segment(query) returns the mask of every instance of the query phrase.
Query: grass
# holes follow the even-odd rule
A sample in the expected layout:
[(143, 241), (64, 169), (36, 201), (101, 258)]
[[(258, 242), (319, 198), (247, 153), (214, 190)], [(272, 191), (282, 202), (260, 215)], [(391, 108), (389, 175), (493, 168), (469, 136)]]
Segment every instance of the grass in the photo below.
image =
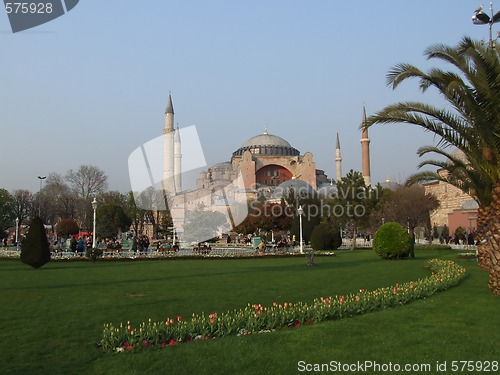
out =
[(137, 353), (101, 353), (96, 345), (105, 322), (139, 322), (149, 319), (160, 321), (167, 317), (186, 316), (196, 312), (220, 312), (254, 303), (310, 301), (315, 297), (349, 293), (364, 288), (368, 290), (428, 276), (430, 272), (423, 267), (430, 258), (456, 259), (456, 252), (449, 250), (433, 251), (417, 250), (417, 260), (383, 261), (371, 251), (340, 251), (337, 257), (317, 257), (317, 267), (308, 268), (303, 258), (228, 260), (168, 260), (164, 261), (76, 263), (72, 262), (49, 263), (39, 270), (33, 270), (17, 261), (0, 261), (0, 298), (0, 351), (2, 359), (1, 374), (45, 374), (54, 373), (77, 374), (199, 374), (208, 373), (289, 374), (298, 372), (297, 362), (320, 363), (339, 361), (345, 364), (374, 359), (379, 363), (430, 363), (435, 371), (436, 361), (448, 361), (448, 371), (453, 360), (500, 360), (497, 344), (500, 338), (500, 299), (490, 295), (487, 286), (487, 274), (479, 270), (473, 260), (456, 260), (460, 264), (467, 267), (470, 274), (461, 285), (427, 299), (414, 302), (408, 305), (341, 320), (268, 333), (183, 344), (159, 350), (147, 350)]

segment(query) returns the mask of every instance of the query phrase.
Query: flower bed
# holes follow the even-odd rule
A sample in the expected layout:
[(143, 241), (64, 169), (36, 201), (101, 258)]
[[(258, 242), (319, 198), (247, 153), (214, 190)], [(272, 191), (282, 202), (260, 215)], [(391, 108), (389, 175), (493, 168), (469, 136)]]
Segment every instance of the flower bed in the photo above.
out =
[(428, 297), (435, 293), (456, 285), (466, 276), (466, 269), (451, 261), (432, 259), (429, 267), (433, 274), (427, 278), (369, 291), (362, 289), (355, 294), (317, 298), (310, 304), (300, 302), (296, 303), (273, 303), (270, 307), (259, 304), (249, 304), (243, 308), (223, 313), (201, 314), (194, 314), (186, 320), (181, 317), (168, 318), (163, 322), (144, 322), (138, 326), (134, 326), (129, 322), (115, 326), (111, 323), (105, 324), (99, 346), (105, 351), (115, 351), (119, 352), (152, 347), (164, 347), (183, 342), (203, 340), (231, 335), (246, 335), (251, 333), (266, 332), (287, 327), (296, 327), (302, 325), (343, 318), (389, 307), (406, 304), (413, 300)]
[[(95, 254), (94, 261), (143, 260), (184, 259), (251, 259), (260, 257), (273, 258), (296, 257), (305, 257), (297, 251), (269, 252), (257, 252), (253, 249), (241, 248), (242, 249), (213, 248), (211, 252), (207, 254), (200, 254), (194, 253), (192, 249), (188, 248), (175, 252), (162, 252), (152, 251), (148, 252), (124, 251), (118, 252), (98, 249)], [(91, 253), (85, 254), (80, 252), (78, 253), (67, 251), (62, 252), (55, 252), (51, 253), (51, 262), (56, 261), (87, 261), (91, 260)], [(20, 251), (12, 250), (0, 250), (0, 259), (14, 259), (20, 257)], [(331, 251), (315, 252), (315, 256), (336, 256), (335, 252)]]

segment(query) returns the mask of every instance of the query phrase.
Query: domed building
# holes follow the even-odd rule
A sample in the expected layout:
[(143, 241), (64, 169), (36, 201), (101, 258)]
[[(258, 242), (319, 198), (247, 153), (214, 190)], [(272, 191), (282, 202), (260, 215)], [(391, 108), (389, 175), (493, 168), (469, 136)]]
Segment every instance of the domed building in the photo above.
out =
[[(312, 192), (323, 191), (325, 195), (331, 192), (334, 187), (323, 171), (317, 168), (311, 152), (302, 153), (283, 138), (269, 133), (266, 127), (263, 133), (250, 138), (233, 152), (229, 161), (216, 164), (201, 172), (196, 181), (196, 188), (192, 190), (182, 190), (181, 181), (181, 161), (182, 153), (179, 131), (173, 128), (173, 107), (171, 98), (169, 94), (164, 132), (165, 136), (164, 173), (163, 190), (169, 192), (169, 207), (175, 227), (181, 232), (190, 213), (202, 206), (206, 211), (221, 212), (226, 216), (227, 222), (224, 228), (219, 228), (221, 232), (227, 231), (244, 220), (248, 212), (248, 202), (257, 198), (272, 199), (280, 199), (290, 187), (304, 189)], [(361, 141), (363, 146), (363, 160), (368, 159), (368, 163), (363, 162), (363, 175), (369, 179), (369, 170), (364, 167), (369, 166), (369, 140), (366, 130)], [(337, 133), (336, 162), (337, 179), (341, 178), (341, 162), (339, 137)]]
[(298, 179), (305, 182), (315, 190), (318, 185), (318, 180), (322, 182), (327, 179), (323, 171), (318, 171), (311, 152), (307, 152), (303, 155), (286, 140), (278, 136), (269, 134), (266, 127), (264, 133), (253, 137), (244, 142), (242, 146), (232, 153), (231, 161), (217, 164), (200, 173), (197, 183), (197, 189), (212, 189), (230, 184), (240, 177), (242, 181), (238, 187), (248, 193), (268, 192), (286, 181)]
[(170, 210), (175, 226), (181, 233), (189, 213), (200, 207), (207, 211), (223, 213), (227, 218), (225, 227), (219, 229), (223, 232), (229, 230), (243, 221), (247, 214), (249, 201), (262, 197), (266, 199), (276, 198), (274, 193), (278, 191), (281, 198), (289, 187), (307, 187), (307, 191), (314, 192), (317, 188), (318, 184), (327, 181), (323, 171), (317, 170), (312, 153), (308, 152), (302, 154), (283, 138), (268, 133), (267, 128), (263, 133), (248, 139), (236, 150), (232, 154), (231, 160), (213, 165), (200, 173), (196, 181), (196, 188), (192, 190), (176, 191), (175, 195), (171, 195)]

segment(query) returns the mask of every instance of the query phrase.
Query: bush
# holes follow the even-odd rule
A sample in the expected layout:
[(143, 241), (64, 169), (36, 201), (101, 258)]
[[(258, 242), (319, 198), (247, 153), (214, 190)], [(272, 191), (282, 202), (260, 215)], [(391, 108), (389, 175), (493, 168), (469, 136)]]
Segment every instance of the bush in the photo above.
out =
[(103, 251), (102, 249), (94, 248), (88, 248), (86, 251), (86, 257), (91, 259), (94, 263), (96, 261), (98, 257), (102, 257), (103, 253)]
[(466, 240), (467, 233), (465, 229), (462, 227), (460, 226), (455, 229), (455, 233), (454, 234), (456, 238), (457, 236), (459, 240), (464, 241)]
[(340, 232), (338, 228), (326, 223), (322, 223), (315, 227), (312, 233), (310, 242), (311, 246), (314, 250), (334, 250), (338, 248), (342, 243)]
[(50, 261), (51, 256), (49, 244), (42, 220), (37, 216), (32, 219), (28, 232), (25, 239), (22, 244), (20, 258), (22, 262), (31, 266), (34, 268), (39, 268)]
[(411, 247), (411, 243), (409, 235), (406, 229), (399, 224), (394, 222), (388, 222), (379, 227), (374, 236), (373, 243), (373, 248), (378, 255), (386, 259), (395, 259), (408, 257)]

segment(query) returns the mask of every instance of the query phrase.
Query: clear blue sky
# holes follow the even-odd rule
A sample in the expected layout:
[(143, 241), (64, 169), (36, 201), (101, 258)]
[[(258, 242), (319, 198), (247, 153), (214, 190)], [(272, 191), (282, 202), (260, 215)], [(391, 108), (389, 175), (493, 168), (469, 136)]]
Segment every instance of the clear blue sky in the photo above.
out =
[[(487, 37), (487, 27), (473, 25), (470, 18), (480, 2), (468, 0), (415, 1), (365, 0), (350, 2), (329, 0), (247, 1), (166, 1), (82, 0), (73, 10), (56, 20), (27, 31), (12, 34), (4, 8), (0, 10), (0, 156), (0, 186), (8, 190), (27, 189), (36, 192), (39, 186), (38, 176), (55, 172), (63, 174), (84, 164), (96, 165), (108, 174), (110, 190), (130, 191), (127, 166), (128, 155), (143, 143), (162, 134), (166, 101), (171, 89), (176, 119), (181, 127), (196, 124), (208, 163), (228, 161), (232, 153), (247, 139), (262, 132), (266, 123), (270, 133), (281, 136), (302, 152), (312, 151), (318, 167), (334, 178), (335, 134), (340, 132), (344, 172), (361, 169), (359, 126), (364, 102), (368, 115), (400, 100), (415, 100), (440, 104), (440, 98), (432, 93), (421, 95), (416, 81), (408, 82), (394, 92), (385, 85), (386, 72), (395, 64), (405, 62), (424, 68), (432, 66), (423, 56), (423, 51), (435, 42), (456, 45), (465, 34), (479, 40)], [(372, 172), (372, 182), (383, 182), (388, 177), (400, 182), (415, 172), (419, 161), (415, 153), (419, 146), (436, 142), (431, 135), (416, 128), (392, 125), (370, 128)]]

